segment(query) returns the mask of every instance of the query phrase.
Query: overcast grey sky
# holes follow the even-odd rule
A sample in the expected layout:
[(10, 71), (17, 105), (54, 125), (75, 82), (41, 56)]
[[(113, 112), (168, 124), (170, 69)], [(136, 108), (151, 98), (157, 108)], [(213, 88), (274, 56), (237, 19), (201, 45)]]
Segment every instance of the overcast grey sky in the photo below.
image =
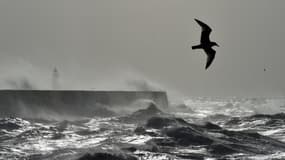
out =
[[(285, 89), (284, 83), (285, 79), (285, 54), (284, 50), (285, 42), (285, 0), (241, 0), (237, 1), (231, 0), (140, 0), (48, 0), (44, 1), (38, 0), (1, 0), (0, 5), (0, 67), (1, 75), (9, 75), (12, 68), (22, 75), (35, 80), (39, 77), (43, 79), (50, 76), (53, 67), (57, 66), (64, 82), (69, 83), (79, 88), (89, 89), (87, 88), (103, 89), (103, 82), (109, 89), (116, 85), (117, 80), (127, 75), (127, 78), (140, 75), (158, 84), (178, 91), (188, 96), (267, 96), (284, 95)], [(215, 61), (207, 71), (204, 70), (206, 58), (203, 51), (191, 50), (191, 46), (200, 42), (200, 28), (193, 19), (197, 18), (208, 24), (213, 28), (211, 39), (219, 44)]]

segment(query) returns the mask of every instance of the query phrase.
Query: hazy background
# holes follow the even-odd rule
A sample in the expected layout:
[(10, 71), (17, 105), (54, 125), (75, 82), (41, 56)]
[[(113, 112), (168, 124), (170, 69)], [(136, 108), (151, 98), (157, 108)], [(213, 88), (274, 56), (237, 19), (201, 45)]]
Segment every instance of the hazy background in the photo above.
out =
[[(145, 80), (160, 88), (172, 90), (185, 96), (283, 96), (285, 91), (285, 62), (284, 46), (285, 42), (285, 0), (270, 1), (266, 0), (237, 1), (223, 0), (196, 1), (188, 0), (95, 0), (50, 0), (46, 1), (36, 0), (1, 0), (0, 5), (0, 74), (1, 88), (8, 88), (19, 79), (30, 81), (41, 89), (48, 89), (51, 85), (52, 68), (57, 67), (61, 79), (62, 89), (122, 89), (137, 82), (136, 80)], [(197, 18), (210, 25), (214, 29), (210, 38), (222, 47), (216, 48), (217, 52), (216, 58), (211, 67), (205, 72), (206, 58), (203, 51), (191, 50), (191, 46), (200, 43), (200, 28), (193, 19)], [(148, 83), (141, 86), (148, 88)], [(123, 83), (128, 84), (123, 87)]]

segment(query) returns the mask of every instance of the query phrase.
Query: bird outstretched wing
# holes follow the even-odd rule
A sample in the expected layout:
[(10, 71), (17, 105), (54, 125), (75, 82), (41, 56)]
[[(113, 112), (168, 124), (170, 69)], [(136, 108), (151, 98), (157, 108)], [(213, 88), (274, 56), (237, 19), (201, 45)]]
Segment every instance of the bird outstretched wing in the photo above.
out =
[(202, 29), (201, 40), (200, 40), (202, 44), (204, 43), (208, 43), (210, 42), (210, 38), (209, 37), (212, 30), (208, 25), (204, 23), (197, 19), (194, 20), (200, 25)]
[(205, 69), (207, 70), (207, 69), (211, 64), (213, 61), (215, 57), (216, 51), (214, 49), (210, 48), (205, 48), (207, 49), (204, 49), (207, 55), (207, 61)]

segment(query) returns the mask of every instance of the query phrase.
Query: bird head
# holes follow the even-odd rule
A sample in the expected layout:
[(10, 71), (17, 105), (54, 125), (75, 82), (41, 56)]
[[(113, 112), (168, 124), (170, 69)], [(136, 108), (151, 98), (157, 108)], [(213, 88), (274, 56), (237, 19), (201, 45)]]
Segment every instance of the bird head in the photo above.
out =
[(219, 47), (219, 46), (216, 42), (213, 42), (212, 41), (211, 46), (215, 46)]

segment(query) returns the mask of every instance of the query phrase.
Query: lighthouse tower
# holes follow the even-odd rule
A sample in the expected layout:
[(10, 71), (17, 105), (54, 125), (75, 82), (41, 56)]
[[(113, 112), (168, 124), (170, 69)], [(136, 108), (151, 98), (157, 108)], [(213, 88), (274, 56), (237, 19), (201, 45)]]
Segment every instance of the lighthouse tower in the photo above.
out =
[(56, 90), (60, 89), (59, 86), (60, 86), (59, 83), (59, 73), (56, 67), (55, 67), (53, 71), (52, 78), (52, 89)]

